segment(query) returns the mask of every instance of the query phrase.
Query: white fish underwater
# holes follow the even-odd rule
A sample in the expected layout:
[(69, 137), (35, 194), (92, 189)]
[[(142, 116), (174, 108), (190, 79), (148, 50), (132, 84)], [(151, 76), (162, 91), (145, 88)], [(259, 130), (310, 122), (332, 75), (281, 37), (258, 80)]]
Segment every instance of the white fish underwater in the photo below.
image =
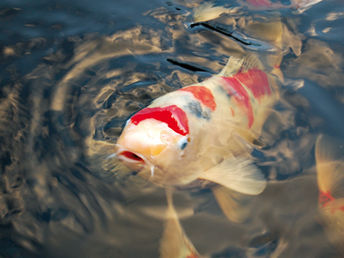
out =
[(253, 55), (245, 58), (239, 58), (231, 57), (228, 63), (221, 73), (201, 82), (167, 94), (154, 100), (152, 104), (133, 115), (128, 121), (117, 142), (117, 149), (116, 156), (131, 169), (138, 171), (140, 175), (156, 184), (167, 187), (175, 187), (193, 185), (217, 184), (243, 194), (256, 195), (262, 192), (267, 184), (262, 173), (253, 163), (250, 157), (253, 142), (260, 133), (263, 124), (278, 96), (274, 81), (262, 70), (262, 66)]
[(158, 185), (165, 187), (167, 191), (168, 209), (164, 233), (161, 243), (160, 251), (163, 258), (174, 257), (200, 257), (197, 251), (182, 229), (172, 202), (172, 189), (176, 187), (207, 186), (211, 188), (219, 205), (228, 219), (235, 222), (242, 222), (246, 218), (248, 211), (240, 202), (247, 196), (261, 194), (267, 185), (265, 177), (253, 161), (251, 155), (255, 141), (259, 136), (263, 125), (279, 95), (274, 78), (264, 71), (261, 63), (253, 54), (241, 58), (231, 57), (222, 71), (218, 74), (200, 83), (190, 85), (155, 99), (150, 105), (134, 114), (127, 122), (117, 142), (115, 156), (130, 169), (137, 171), (139, 175)]
[[(271, 23), (246, 22), (243, 26), (270, 42), (279, 50), (272, 53), (267, 59), (273, 70), (268, 71), (258, 58), (253, 54), (237, 57), (231, 56), (227, 64), (220, 73), (211, 77), (203, 82), (192, 84), (153, 100), (151, 104), (130, 117), (117, 141), (114, 156), (130, 169), (137, 171), (139, 176), (167, 189), (167, 210), (165, 227), (160, 247), (161, 257), (201, 257), (186, 235), (179, 221), (172, 199), (172, 189), (197, 186), (210, 187), (220, 207), (228, 219), (235, 222), (242, 222), (249, 212), (239, 202), (246, 196), (260, 195), (267, 185), (265, 176), (255, 164), (251, 154), (257, 143), (264, 124), (280, 96), (276, 81), (277, 77), (283, 82), (283, 75), (279, 67), (284, 54), (291, 48), (297, 56), (301, 54), (301, 40), (287, 29), (287, 27), (278, 20)], [(222, 8), (214, 8), (210, 5), (198, 10), (196, 22), (202, 22), (214, 19), (226, 11)], [(208, 16), (203, 16), (205, 9)]]

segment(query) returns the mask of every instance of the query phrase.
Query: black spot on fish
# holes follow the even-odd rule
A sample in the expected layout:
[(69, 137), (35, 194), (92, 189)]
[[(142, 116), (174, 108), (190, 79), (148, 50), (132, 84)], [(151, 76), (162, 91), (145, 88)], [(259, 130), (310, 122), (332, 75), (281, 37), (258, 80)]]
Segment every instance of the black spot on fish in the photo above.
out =
[(195, 115), (196, 117), (204, 119), (210, 119), (210, 115), (209, 111), (203, 110), (201, 104), (197, 101), (192, 101), (187, 104), (187, 107), (191, 113)]
[(219, 85), (218, 84), (217, 89), (221, 94), (225, 94), (228, 98), (231, 98), (232, 95), (227, 91), (226, 91), (222, 85)]

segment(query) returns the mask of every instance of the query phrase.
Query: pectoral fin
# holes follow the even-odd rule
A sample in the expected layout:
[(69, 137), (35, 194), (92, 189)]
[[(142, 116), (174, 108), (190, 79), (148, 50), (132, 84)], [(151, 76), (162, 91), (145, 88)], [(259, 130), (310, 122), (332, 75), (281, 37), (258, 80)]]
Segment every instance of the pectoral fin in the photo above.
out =
[(216, 166), (205, 171), (199, 178), (213, 182), (243, 194), (252, 195), (257, 195), (261, 193), (265, 189), (266, 185), (266, 180), (261, 172), (250, 160), (242, 158), (230, 158), (232, 159), (225, 160)]
[(190, 257), (195, 258), (200, 257), (200, 256), (190, 240), (189, 240), (184, 231), (179, 221), (177, 213), (174, 207), (172, 197), (172, 193), (170, 189), (167, 189), (166, 192), (168, 207), (167, 212), (167, 216), (164, 229), (163, 236), (160, 243), (160, 258), (186, 258)]

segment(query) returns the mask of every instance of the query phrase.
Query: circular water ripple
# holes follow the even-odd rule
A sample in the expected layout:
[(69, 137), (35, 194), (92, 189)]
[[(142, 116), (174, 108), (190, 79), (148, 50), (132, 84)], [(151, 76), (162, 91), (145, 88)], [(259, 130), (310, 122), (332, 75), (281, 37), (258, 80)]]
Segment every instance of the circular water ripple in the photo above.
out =
[[(190, 14), (196, 3), (188, 2), (181, 4), (157, 1), (144, 4), (137, 1), (132, 3), (135, 8), (124, 2), (102, 1), (98, 3), (86, 1), (29, 4), (25, 1), (6, 1), (0, 5), (0, 18), (3, 23), (0, 41), (2, 50), (0, 92), (0, 255), (7, 257), (59, 257), (63, 256), (86, 257), (157, 257), (166, 206), (164, 191), (142, 180), (123, 168), (113, 159), (106, 159), (110, 154), (123, 125), (130, 115), (145, 106), (154, 98), (181, 87), (199, 81), (221, 70), (228, 56), (246, 51), (245, 47), (234, 39), (207, 28), (191, 28), (185, 25), (190, 22)], [(268, 144), (252, 153), (272, 183), (264, 194), (256, 198), (249, 205), (256, 212), (247, 223), (238, 225), (230, 222), (224, 217), (208, 189), (177, 191), (175, 202), (186, 232), (200, 252), (215, 257), (266, 257), (270, 255), (292, 257), (308, 252), (312, 258), (319, 254), (335, 257), (336, 253), (329, 247), (321, 226), (317, 221), (317, 188), (314, 175), (313, 143), (317, 132), (330, 132), (342, 137), (343, 126), (340, 121), (343, 97), (341, 83), (342, 49), (332, 31), (337, 32), (342, 16), (340, 9), (335, 11), (330, 3), (325, 17), (306, 22), (309, 17), (286, 12), (291, 18), (284, 19), (289, 29), (301, 37), (302, 49), (286, 43), (278, 46), (287, 55), (281, 67), (285, 75), (283, 98), (267, 123), (261, 141)], [(263, 19), (265, 24), (271, 18), (275, 23), (276, 15), (246, 12), (248, 27), (235, 27), (230, 21), (233, 17), (227, 15), (216, 21), (222, 26), (253, 38), (252, 29), (258, 27), (255, 21)], [(250, 49), (265, 58), (268, 66), (272, 51), (267, 48), (271, 42), (264, 46)], [(306, 11), (314, 17), (322, 11), (315, 7)], [(318, 33), (315, 37), (310, 31)]]

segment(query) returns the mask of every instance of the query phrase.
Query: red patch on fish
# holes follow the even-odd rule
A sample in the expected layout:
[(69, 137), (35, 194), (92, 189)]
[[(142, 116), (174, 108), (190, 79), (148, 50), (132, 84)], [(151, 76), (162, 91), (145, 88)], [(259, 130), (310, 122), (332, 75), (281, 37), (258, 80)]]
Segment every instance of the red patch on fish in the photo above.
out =
[(245, 89), (237, 79), (233, 77), (222, 77), (225, 81), (226, 82), (223, 86), (224, 88), (230, 96), (233, 96), (236, 101), (241, 105), (242, 105), (245, 110), (247, 114), (248, 121), (248, 125), (249, 129), (252, 126), (254, 119), (253, 111), (249, 96), (246, 90)]
[(204, 105), (206, 106), (213, 111), (216, 109), (216, 103), (213, 95), (211, 91), (207, 88), (203, 86), (188, 86), (190, 87), (186, 87), (179, 90), (182, 91), (186, 91), (192, 93), (194, 97), (198, 100)]
[(331, 194), (328, 190), (328, 192), (324, 192), (320, 191), (319, 194), (319, 202), (322, 208), (326, 207), (329, 203), (330, 202), (334, 200), (335, 199)]
[(261, 97), (267, 95), (271, 95), (271, 91), (266, 73), (258, 69), (251, 69), (246, 72), (240, 72), (234, 76), (234, 77), (250, 90), (255, 98), (259, 99)]
[(168, 127), (175, 131), (175, 132), (184, 136), (189, 133), (188, 121), (186, 113), (182, 109), (175, 105), (169, 105), (171, 106), (161, 107), (145, 108), (138, 112), (130, 119), (133, 124), (138, 125), (142, 121), (148, 119), (155, 119), (162, 122), (167, 123)]
[[(331, 202), (335, 200), (335, 199), (331, 194), (329, 191), (325, 192), (320, 191), (319, 194), (319, 202), (322, 208), (324, 208)], [(333, 207), (331, 210), (332, 214), (333, 213), (337, 210), (340, 210), (344, 212), (344, 206), (340, 206), (338, 207)]]
[(235, 112), (233, 108), (231, 108), (231, 112), (233, 117), (235, 116)]
[(193, 253), (192, 253), (185, 258), (199, 258), (199, 256), (197, 254)]

